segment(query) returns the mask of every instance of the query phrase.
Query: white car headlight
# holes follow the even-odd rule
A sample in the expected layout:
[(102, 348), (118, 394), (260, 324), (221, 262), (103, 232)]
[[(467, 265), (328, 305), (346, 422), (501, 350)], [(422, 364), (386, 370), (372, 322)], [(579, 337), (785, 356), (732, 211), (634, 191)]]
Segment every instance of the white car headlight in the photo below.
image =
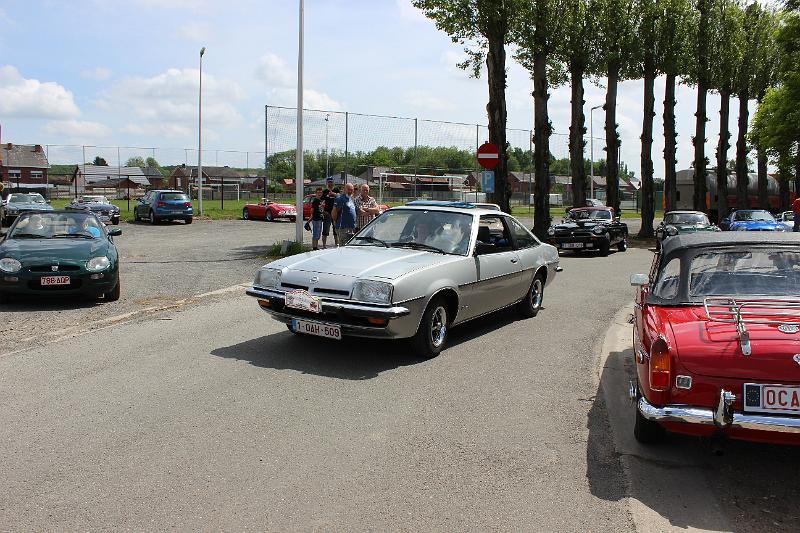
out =
[(0, 260), (0, 271), (8, 273), (15, 273), (19, 271), (22, 267), (21, 263), (17, 260), (12, 258), (4, 258)]
[(353, 288), (352, 299), (357, 301), (382, 304), (391, 304), (393, 289), (393, 284), (378, 281), (366, 280), (357, 280)]
[(597, 235), (601, 235), (605, 233), (606, 232), (606, 228), (601, 225), (597, 225), (599, 226), (595, 226), (592, 230), (593, 233)]
[(110, 264), (109, 259), (105, 256), (99, 256), (90, 259), (87, 263), (86, 269), (93, 272), (98, 272), (109, 268)]
[(270, 268), (260, 268), (257, 273), (254, 281), (254, 285), (266, 288), (276, 288), (280, 283), (282, 271), (281, 270)]
[(678, 231), (676, 227), (669, 225), (671, 226), (667, 226), (665, 231), (667, 235), (672, 236), (678, 235)]
[(555, 228), (551, 226), (552, 227), (549, 227), (547, 231), (548, 235), (552, 236), (555, 235)]

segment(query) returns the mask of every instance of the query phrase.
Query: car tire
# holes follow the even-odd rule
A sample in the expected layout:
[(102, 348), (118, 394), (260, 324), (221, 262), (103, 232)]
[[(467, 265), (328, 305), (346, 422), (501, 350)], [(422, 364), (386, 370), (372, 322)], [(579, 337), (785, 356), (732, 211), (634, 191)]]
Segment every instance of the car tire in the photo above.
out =
[(273, 216), (271, 210), (268, 209), (266, 212), (265, 216), (265, 220), (268, 222), (272, 222), (273, 220)]
[(449, 325), (447, 306), (444, 298), (435, 297), (428, 305), (424, 313), (416, 334), (411, 338), (411, 342), (414, 352), (419, 356), (425, 359), (429, 359), (437, 356), (446, 344)]
[(193, 217), (190, 217), (185, 219), (185, 224), (192, 224), (193, 220)]
[(290, 217), (290, 222), (295, 223), (296, 221), (296, 217)]
[(243, 209), (242, 216), (243, 220), (249, 220), (249, 210), (247, 209)]
[(649, 445), (661, 443), (664, 440), (666, 433), (663, 427), (656, 422), (646, 419), (640, 412), (637, 406), (634, 406), (635, 414), (634, 437), (641, 444)]
[(617, 250), (620, 252), (625, 252), (627, 249), (627, 241), (628, 240), (624, 239), (618, 243), (617, 246)]
[(656, 246), (655, 248), (656, 252), (660, 252), (662, 246), (661, 241), (662, 240), (657, 239), (656, 242)]
[(601, 256), (605, 257), (609, 255), (610, 251), (610, 242), (607, 240), (603, 240), (600, 244), (598, 249)]
[(112, 291), (104, 294), (104, 299), (107, 301), (118, 301), (120, 297), (121, 293), (121, 284), (118, 280), (117, 283)]
[(302, 334), (292, 328), (292, 325), (289, 323), (286, 324), (288, 330), (294, 334), (298, 336), (301, 336)]
[(148, 220), (151, 225), (153, 225), (157, 224), (158, 220), (155, 215), (153, 210), (151, 209), (149, 212), (148, 216)]
[(138, 211), (135, 207), (133, 212), (134, 218), (134, 222), (138, 222), (137, 223), (141, 221), (141, 219), (139, 216)]
[(112, 220), (112, 224), (115, 225), (119, 225), (120, 223), (120, 219), (117, 218), (117, 219)]
[(518, 303), (518, 311), (526, 318), (532, 318), (536, 316), (541, 309), (544, 295), (545, 285), (545, 281), (544, 277), (541, 273), (537, 273), (534, 278), (528, 291), (524, 299)]

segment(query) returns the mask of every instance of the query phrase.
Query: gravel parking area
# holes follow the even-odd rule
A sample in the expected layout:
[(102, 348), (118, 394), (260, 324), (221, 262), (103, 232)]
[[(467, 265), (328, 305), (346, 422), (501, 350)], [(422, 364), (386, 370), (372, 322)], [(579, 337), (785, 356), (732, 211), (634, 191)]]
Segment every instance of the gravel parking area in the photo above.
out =
[(0, 323), (0, 354), (39, 343), (43, 339), (66, 335), (73, 330), (104, 325), (109, 318), (118, 317), (125, 319), (142, 312), (152, 312), (165, 307), (182, 307), (193, 297), (251, 281), (256, 269), (264, 264), (267, 251), (274, 242), (294, 237), (294, 225), (286, 222), (267, 223), (260, 221), (196, 221), (191, 225), (175, 222), (152, 226), (140, 223), (122, 223), (123, 235), (115, 241), (121, 256), (121, 273), (122, 295), (118, 302), (84, 299), (40, 298), (14, 302), (2, 308)]

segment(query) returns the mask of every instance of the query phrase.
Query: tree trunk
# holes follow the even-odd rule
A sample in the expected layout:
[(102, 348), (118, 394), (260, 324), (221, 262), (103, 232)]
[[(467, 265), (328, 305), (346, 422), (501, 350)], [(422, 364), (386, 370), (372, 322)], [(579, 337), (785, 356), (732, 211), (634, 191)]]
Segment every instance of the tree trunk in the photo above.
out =
[(747, 135), (749, 116), (748, 102), (749, 98), (748, 90), (746, 87), (738, 94), (739, 100), (738, 135), (736, 147), (736, 169), (737, 207), (742, 208), (750, 208), (749, 190), (749, 174), (747, 166)]
[[(778, 171), (779, 195), (779, 210), (782, 212), (790, 209), (790, 185), (791, 173), (788, 167), (779, 167)], [(779, 159), (784, 161), (784, 156)]]
[(676, 161), (677, 139), (675, 116), (675, 106), (676, 102), (675, 98), (676, 78), (676, 74), (667, 74), (666, 78), (664, 108), (664, 113), (663, 117), (664, 125), (665, 145), (664, 150), (665, 172), (664, 192), (665, 208), (665, 212), (673, 211), (677, 209), (677, 194)]
[(768, 193), (768, 158), (765, 150), (758, 147), (757, 154), (758, 191), (758, 200), (760, 209), (770, 209), (770, 205)]
[(549, 140), (551, 129), (548, 112), (548, 86), (546, 68), (547, 55), (540, 52), (534, 56), (533, 76), (534, 86), (534, 166), (535, 172), (534, 195), (534, 232), (538, 238), (545, 240), (551, 220), (549, 206), (550, 179), (549, 172), (550, 155), (549, 146)]
[(729, 148), (730, 131), (729, 133), (730, 92), (724, 89), (720, 91), (720, 128), (716, 159), (716, 179), (717, 183), (716, 188), (716, 202), (717, 222), (721, 221), (727, 214), (728, 203), (727, 199), (728, 195), (728, 185), (727, 152)]
[(585, 116), (583, 110), (584, 100), (583, 69), (573, 64), (571, 70), (571, 120), (569, 146), (570, 154), (570, 163), (572, 187), (572, 205), (578, 207), (586, 205), (586, 192), (587, 186), (584, 162), (585, 132)]
[(487, 60), (486, 58), (489, 92), (489, 101), (487, 105), (489, 141), (499, 148), (499, 161), (494, 170), (495, 174), (495, 193), (487, 196), (487, 201), (497, 203), (503, 211), (510, 212), (509, 198), (510, 194), (507, 176), (507, 147), (506, 138), (507, 112), (505, 95), (506, 85), (506, 56), (504, 46), (504, 35), (489, 37)]
[(619, 182), (619, 163), (618, 159), (619, 147), (619, 136), (617, 132), (616, 117), (616, 103), (619, 73), (619, 66), (611, 64), (608, 70), (608, 83), (604, 108), (606, 113), (605, 121), (606, 143), (606, 163), (607, 167), (606, 180), (606, 205), (612, 207), (616, 215), (620, 215)]
[(654, 107), (654, 92), (655, 74), (654, 67), (650, 65), (645, 67), (644, 80), (643, 126), (641, 138), (641, 175), (642, 181), (641, 192), (642, 200), (641, 213), (642, 225), (638, 237), (648, 238), (654, 236), (653, 222), (654, 216), (654, 196), (652, 148), (653, 140), (653, 120), (655, 116)]
[(706, 105), (707, 89), (706, 84), (702, 82), (698, 83), (697, 92), (696, 131), (693, 141), (695, 153), (694, 160), (694, 183), (693, 206), (695, 210), (707, 212), (706, 196), (707, 192), (706, 173), (706, 162), (705, 149), (707, 113)]

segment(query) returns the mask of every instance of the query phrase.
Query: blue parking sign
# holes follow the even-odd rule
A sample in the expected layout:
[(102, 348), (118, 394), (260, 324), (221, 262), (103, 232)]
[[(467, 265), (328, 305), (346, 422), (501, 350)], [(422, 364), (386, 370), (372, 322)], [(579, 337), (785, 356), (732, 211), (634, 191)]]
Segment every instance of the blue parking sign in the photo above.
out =
[(481, 184), (482, 192), (487, 193), (494, 193), (494, 171), (482, 171), (481, 176)]

